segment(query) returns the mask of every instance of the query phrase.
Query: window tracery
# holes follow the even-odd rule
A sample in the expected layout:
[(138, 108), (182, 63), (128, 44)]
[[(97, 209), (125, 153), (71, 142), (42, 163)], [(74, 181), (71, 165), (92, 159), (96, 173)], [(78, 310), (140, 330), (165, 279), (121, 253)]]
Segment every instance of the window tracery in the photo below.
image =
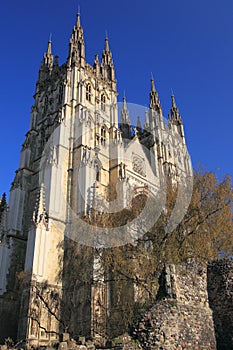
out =
[(101, 97), (101, 110), (104, 111), (105, 111), (106, 107), (106, 98), (104, 94), (102, 94)]
[(91, 85), (89, 82), (86, 86), (86, 100), (90, 102), (91, 102)]

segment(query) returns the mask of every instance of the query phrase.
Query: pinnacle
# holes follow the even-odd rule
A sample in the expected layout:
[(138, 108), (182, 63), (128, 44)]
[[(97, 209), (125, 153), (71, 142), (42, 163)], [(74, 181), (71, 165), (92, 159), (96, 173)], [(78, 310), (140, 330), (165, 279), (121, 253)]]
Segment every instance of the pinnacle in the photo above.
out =
[(81, 22), (80, 18), (81, 16), (79, 11), (77, 14), (77, 19), (76, 24), (77, 28), (80, 28), (81, 26)]
[(151, 81), (151, 91), (156, 92), (155, 83), (154, 84), (154, 79), (152, 76)]
[(124, 93), (123, 102), (123, 108), (121, 109), (126, 110), (127, 110), (127, 106), (126, 97)]
[(121, 121), (122, 123), (130, 125), (130, 121), (129, 114), (127, 106), (126, 98), (124, 94), (123, 100), (123, 104), (121, 112)]
[(51, 35), (50, 33), (50, 37), (48, 42), (47, 53), (46, 51), (47, 55), (51, 55), (52, 53), (52, 46)]
[(173, 93), (171, 97), (172, 99), (172, 108), (177, 108), (174, 94)]
[(109, 48), (109, 41), (107, 36), (105, 39), (105, 51), (110, 51)]

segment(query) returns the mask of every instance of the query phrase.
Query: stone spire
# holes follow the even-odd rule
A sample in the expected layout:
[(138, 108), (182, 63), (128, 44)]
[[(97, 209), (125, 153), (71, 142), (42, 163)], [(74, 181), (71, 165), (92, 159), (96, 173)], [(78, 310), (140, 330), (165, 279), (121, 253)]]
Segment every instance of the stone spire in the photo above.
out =
[(80, 9), (79, 8), (77, 15), (76, 26), (77, 28), (81, 28), (81, 24), (80, 15), (81, 17), (80, 13)]
[(48, 66), (51, 71), (53, 64), (52, 46), (51, 36), (50, 34), (50, 40), (49, 38), (47, 50), (44, 54), (44, 64)]
[(174, 122), (177, 122), (182, 124), (182, 120), (178, 109), (176, 103), (175, 98), (173, 93), (171, 97), (172, 101), (172, 107), (170, 111), (170, 116), (169, 114), (170, 119)]
[(123, 100), (123, 104), (122, 108), (121, 113), (120, 123), (123, 124), (128, 124), (129, 126), (131, 125), (130, 121), (129, 112), (127, 106), (126, 98), (124, 95)]
[(69, 48), (68, 63), (69, 65), (74, 64), (81, 64), (81, 66), (84, 66), (85, 60), (85, 47), (83, 31), (81, 24), (80, 13), (80, 11), (77, 15), (76, 23), (73, 29), (70, 40)]
[(95, 55), (94, 65), (93, 66), (95, 70), (97, 76), (99, 76), (100, 72), (100, 66), (98, 54)]
[(177, 130), (177, 131), (180, 135), (180, 136), (184, 138), (184, 132), (182, 119), (177, 106), (176, 103), (175, 98), (173, 93), (171, 97), (172, 101), (172, 106), (170, 110), (169, 118), (169, 122), (171, 126), (175, 126)]
[(48, 43), (47, 50), (44, 54), (43, 60), (40, 67), (39, 74), (39, 82), (46, 80), (51, 73), (53, 68), (53, 60), (52, 49), (52, 45), (51, 34)]
[(110, 52), (109, 47), (109, 41), (107, 36), (105, 39), (105, 52)]
[(152, 76), (151, 80), (151, 84), (150, 99), (150, 108), (159, 113), (160, 117), (162, 114), (162, 110), (160, 101), (158, 95), (158, 91), (157, 93), (155, 86), (154, 79)]
[(150, 126), (149, 122), (149, 118), (148, 111), (146, 111), (145, 114), (145, 118), (144, 129), (148, 130)]
[(120, 123), (120, 128), (122, 132), (122, 135), (123, 139), (130, 139), (131, 137), (131, 125), (129, 113), (127, 106), (126, 99), (125, 95), (123, 98), (123, 104), (121, 112)]
[(115, 74), (114, 65), (112, 57), (112, 54), (109, 48), (109, 41), (107, 36), (106, 35), (105, 42), (105, 47), (102, 54), (101, 66), (102, 72), (103, 77), (108, 80), (113, 81), (115, 80)]

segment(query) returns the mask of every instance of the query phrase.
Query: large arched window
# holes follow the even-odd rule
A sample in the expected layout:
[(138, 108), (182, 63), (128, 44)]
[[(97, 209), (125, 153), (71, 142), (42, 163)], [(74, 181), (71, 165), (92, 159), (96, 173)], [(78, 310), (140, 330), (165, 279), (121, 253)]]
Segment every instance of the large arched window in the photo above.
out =
[(102, 94), (101, 97), (101, 110), (104, 111), (105, 111), (106, 98), (104, 94)]
[(91, 102), (91, 85), (89, 82), (86, 86), (86, 100), (90, 102)]

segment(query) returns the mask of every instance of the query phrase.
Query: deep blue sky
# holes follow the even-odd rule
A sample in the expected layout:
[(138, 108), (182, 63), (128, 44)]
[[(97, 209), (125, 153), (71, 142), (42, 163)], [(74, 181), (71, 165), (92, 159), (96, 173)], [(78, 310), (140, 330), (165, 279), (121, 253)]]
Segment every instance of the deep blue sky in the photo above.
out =
[(69, 38), (75, 21), (78, 4), (81, 8), (81, 19), (84, 30), (86, 46), (86, 56), (89, 63), (93, 62), (95, 52), (101, 54), (104, 44), (105, 33), (107, 29), (114, 60), (118, 84), (119, 98), (120, 102), (125, 89), (127, 101), (148, 106), (148, 95), (150, 87), (150, 77), (153, 72), (165, 116), (169, 113), (171, 88), (175, 91), (176, 100), (184, 122), (188, 147), (194, 167), (200, 162), (209, 170), (215, 171), (219, 177), (227, 173), (233, 175), (232, 153), (233, 125), (233, 0), (120, 0), (116, 1), (72, 0), (12, 0), (2, 2), (0, 23), (1, 41), (0, 67), (1, 71), (1, 87), (0, 102), (1, 108), (0, 167), (0, 194), (4, 191), (8, 192), (16, 170), (18, 166), (20, 149), (29, 126), (29, 119), (38, 71), (47, 43), (50, 31), (52, 33), (53, 53), (58, 54), (60, 63), (64, 62), (67, 57)]

